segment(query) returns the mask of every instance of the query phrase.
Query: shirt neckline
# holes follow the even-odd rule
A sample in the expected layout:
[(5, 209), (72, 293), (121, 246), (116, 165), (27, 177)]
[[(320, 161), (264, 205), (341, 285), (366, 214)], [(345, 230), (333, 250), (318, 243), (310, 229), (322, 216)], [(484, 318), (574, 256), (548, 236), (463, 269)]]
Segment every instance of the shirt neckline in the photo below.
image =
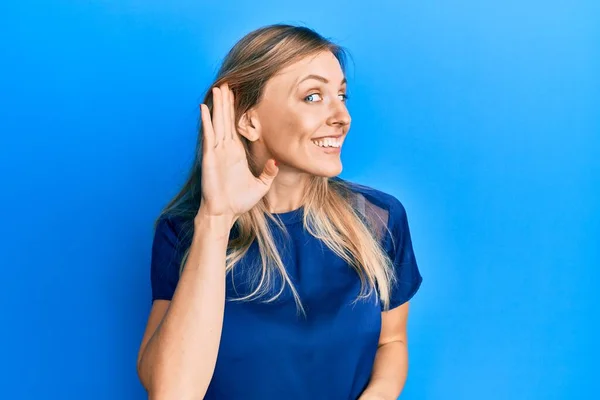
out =
[(304, 206), (303, 206), (291, 211), (280, 213), (273, 213), (272, 215), (276, 218), (280, 219), (282, 223), (287, 224), (285, 225), (290, 224), (302, 221), (303, 216)]

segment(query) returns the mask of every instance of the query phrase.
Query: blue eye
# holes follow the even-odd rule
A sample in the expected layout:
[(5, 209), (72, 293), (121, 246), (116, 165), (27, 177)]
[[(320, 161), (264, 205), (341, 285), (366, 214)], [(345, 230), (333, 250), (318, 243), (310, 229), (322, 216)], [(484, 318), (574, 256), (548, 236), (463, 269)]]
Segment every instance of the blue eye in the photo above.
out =
[(310, 100), (309, 99), (313, 96), (321, 96), (317, 93), (313, 93), (304, 98), (305, 101), (314, 102)]
[[(314, 102), (318, 100), (313, 100), (313, 96), (317, 96), (321, 97), (321, 95), (317, 93), (312, 93), (304, 98), (304, 101), (310, 102)], [(337, 95), (340, 96), (342, 101), (345, 102), (347, 101), (349, 97), (346, 93), (342, 93), (342, 94)]]

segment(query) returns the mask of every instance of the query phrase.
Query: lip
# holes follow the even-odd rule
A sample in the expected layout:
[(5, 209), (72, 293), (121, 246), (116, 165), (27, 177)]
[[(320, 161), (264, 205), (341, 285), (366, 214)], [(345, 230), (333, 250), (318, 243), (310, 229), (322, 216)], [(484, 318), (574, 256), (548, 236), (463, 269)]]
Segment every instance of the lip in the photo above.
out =
[(321, 148), (319, 147), (324, 153), (329, 154), (337, 154), (341, 153), (341, 147), (335, 148), (336, 147)]
[(315, 138), (311, 138), (311, 140), (318, 140), (328, 138), (333, 138), (337, 139), (342, 137), (345, 135), (341, 134), (337, 134), (339, 135), (328, 135)]

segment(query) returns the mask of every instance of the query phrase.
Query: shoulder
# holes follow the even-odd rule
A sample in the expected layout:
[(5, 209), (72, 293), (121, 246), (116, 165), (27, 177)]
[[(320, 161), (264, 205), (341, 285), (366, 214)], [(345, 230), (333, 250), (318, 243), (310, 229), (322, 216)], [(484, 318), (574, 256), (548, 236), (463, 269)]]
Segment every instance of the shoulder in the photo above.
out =
[(372, 234), (386, 249), (390, 249), (394, 247), (394, 243), (402, 240), (408, 228), (408, 223), (406, 210), (403, 204), (397, 197), (390, 193), (377, 188), (338, 178), (334, 182), (341, 184), (349, 193), (350, 201), (355, 210), (366, 226)]
[(386, 220), (390, 226), (406, 218), (406, 210), (399, 198), (392, 194), (373, 187), (350, 181), (338, 178), (336, 179), (349, 189), (352, 193), (354, 198), (353, 201), (359, 204), (363, 201), (365, 205), (364, 210), (368, 213), (376, 212), (382, 216), (386, 215)]
[(193, 219), (183, 217), (178, 215), (168, 214), (162, 214), (155, 220), (155, 238), (168, 242), (172, 245), (179, 247), (187, 241), (191, 240), (193, 233)]
[(191, 234), (187, 233), (189, 224), (186, 219), (172, 215), (162, 214), (155, 220), (154, 229), (154, 237), (152, 245), (151, 268), (152, 300), (159, 299), (170, 300), (173, 295), (179, 279), (181, 263), (185, 252), (191, 242), (187, 238)]

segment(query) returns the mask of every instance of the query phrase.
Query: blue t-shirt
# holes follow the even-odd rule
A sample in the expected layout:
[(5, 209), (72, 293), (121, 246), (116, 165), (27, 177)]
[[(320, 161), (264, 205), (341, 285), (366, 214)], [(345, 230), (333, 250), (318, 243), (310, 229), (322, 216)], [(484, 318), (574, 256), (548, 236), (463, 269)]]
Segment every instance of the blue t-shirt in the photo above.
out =
[[(359, 275), (343, 260), (303, 228), (302, 218), (303, 208), (278, 215), (289, 233), (288, 238), (280, 233), (270, 220), (281, 257), (306, 311), (306, 315), (298, 314), (293, 295), (287, 286), (279, 298), (269, 304), (259, 300), (226, 302), (221, 340), (215, 369), (205, 399), (232, 400), (357, 399), (368, 383), (377, 349), (381, 325), (381, 306), (372, 299), (355, 301), (361, 289)], [(374, 189), (345, 182), (351, 185), (356, 205), (367, 220), (380, 221), (381, 229), (373, 228), (373, 234), (381, 240), (394, 265), (399, 282), (392, 288), (390, 309), (400, 306), (415, 295), (422, 281), (413, 251), (406, 212), (400, 201), (390, 195)], [(192, 222), (176, 217), (159, 219), (153, 243), (151, 269), (152, 299), (171, 299), (178, 283), (180, 260), (191, 242)], [(227, 277), (226, 294), (228, 298), (238, 298), (251, 292), (254, 286), (248, 285), (247, 272), (260, 267), (256, 241), (242, 260)], [(274, 294), (280, 290), (280, 280), (275, 280)]]

